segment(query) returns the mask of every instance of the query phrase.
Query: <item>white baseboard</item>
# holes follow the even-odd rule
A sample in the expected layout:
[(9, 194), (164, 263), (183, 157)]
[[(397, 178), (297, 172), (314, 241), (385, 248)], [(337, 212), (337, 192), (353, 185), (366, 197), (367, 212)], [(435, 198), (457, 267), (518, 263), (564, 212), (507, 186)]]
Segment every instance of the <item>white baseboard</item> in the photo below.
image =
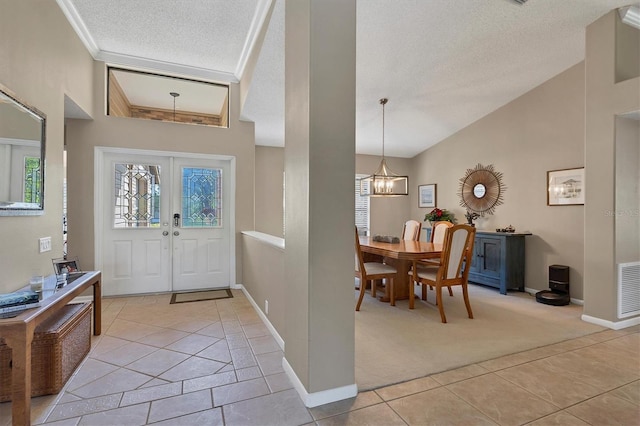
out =
[(254, 300), (246, 289), (242, 284), (236, 284), (232, 288), (241, 290), (254, 308), (263, 322), (269, 330), (272, 335), (280, 347), (283, 352), (285, 345), (284, 341), (275, 328), (270, 322), (267, 316), (263, 312)]
[(304, 386), (301, 382), (293, 369), (285, 358), (283, 358), (282, 365), (285, 372), (291, 381), (306, 407), (310, 408), (350, 398), (356, 397), (358, 393), (357, 385), (354, 384), (312, 393), (308, 393)]
[(614, 322), (582, 314), (581, 318), (583, 321), (609, 328), (614, 330), (618, 330), (637, 325), (640, 325), (640, 317), (631, 318), (631, 319)]

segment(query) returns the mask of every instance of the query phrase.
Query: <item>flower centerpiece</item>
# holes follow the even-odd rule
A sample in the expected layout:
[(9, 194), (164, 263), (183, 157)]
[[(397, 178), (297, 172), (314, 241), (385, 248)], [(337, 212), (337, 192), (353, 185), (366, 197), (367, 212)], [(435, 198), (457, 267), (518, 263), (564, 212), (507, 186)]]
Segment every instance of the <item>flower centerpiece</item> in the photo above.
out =
[(434, 222), (439, 221), (447, 221), (455, 223), (455, 219), (454, 214), (445, 209), (434, 208), (434, 209), (425, 215), (424, 221)]

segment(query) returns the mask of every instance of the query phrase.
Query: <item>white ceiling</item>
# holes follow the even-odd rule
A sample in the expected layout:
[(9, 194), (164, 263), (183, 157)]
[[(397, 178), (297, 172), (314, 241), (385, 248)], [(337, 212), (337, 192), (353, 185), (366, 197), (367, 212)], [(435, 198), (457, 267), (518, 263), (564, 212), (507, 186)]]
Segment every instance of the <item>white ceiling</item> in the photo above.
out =
[[(611, 10), (630, 4), (633, 0), (530, 0), (523, 5), (511, 0), (362, 0), (357, 3), (356, 147), (357, 153), (381, 155), (382, 112), (378, 100), (383, 97), (390, 98), (385, 110), (385, 155), (412, 157), (584, 59), (585, 27)], [(221, 82), (235, 82), (242, 78), (247, 60), (262, 24), (269, 25), (241, 116), (256, 122), (256, 145), (284, 146), (284, 0), (60, 0), (56, 0), (93, 56), (106, 62)], [(275, 5), (271, 20), (265, 23), (265, 16), (273, 1)]]

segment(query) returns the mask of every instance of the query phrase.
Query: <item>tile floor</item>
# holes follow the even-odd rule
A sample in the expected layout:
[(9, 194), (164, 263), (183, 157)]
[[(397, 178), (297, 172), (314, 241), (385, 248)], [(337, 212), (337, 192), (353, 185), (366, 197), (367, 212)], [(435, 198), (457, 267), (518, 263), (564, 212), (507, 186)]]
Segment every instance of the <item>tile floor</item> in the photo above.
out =
[[(640, 325), (618, 331), (611, 330), (479, 363), (399, 384), (361, 393), (356, 398), (310, 409), (304, 406), (282, 369), (282, 351), (242, 293), (235, 290), (233, 299), (169, 305), (169, 295), (103, 299), (103, 336), (94, 337), (91, 353), (59, 395), (32, 399), (32, 423), (58, 425), (293, 425), (484, 425), (640, 425)], [(0, 426), (10, 424), (10, 402), (0, 405)]]

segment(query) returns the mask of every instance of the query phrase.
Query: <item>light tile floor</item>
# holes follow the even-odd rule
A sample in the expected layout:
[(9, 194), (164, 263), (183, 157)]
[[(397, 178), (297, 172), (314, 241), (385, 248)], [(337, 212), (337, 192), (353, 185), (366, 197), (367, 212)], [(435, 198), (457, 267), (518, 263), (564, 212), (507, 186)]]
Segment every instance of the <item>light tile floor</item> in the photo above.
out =
[[(103, 336), (94, 337), (90, 354), (59, 395), (32, 398), (32, 422), (56, 425), (308, 425), (457, 425), (640, 425), (640, 325), (618, 331), (609, 330), (564, 342), (479, 363), (399, 384), (361, 393), (355, 398), (309, 409), (305, 407), (282, 369), (282, 351), (242, 293), (236, 290), (232, 299), (169, 305), (169, 295), (103, 299)], [(0, 405), (0, 426), (11, 424), (10, 402)]]

